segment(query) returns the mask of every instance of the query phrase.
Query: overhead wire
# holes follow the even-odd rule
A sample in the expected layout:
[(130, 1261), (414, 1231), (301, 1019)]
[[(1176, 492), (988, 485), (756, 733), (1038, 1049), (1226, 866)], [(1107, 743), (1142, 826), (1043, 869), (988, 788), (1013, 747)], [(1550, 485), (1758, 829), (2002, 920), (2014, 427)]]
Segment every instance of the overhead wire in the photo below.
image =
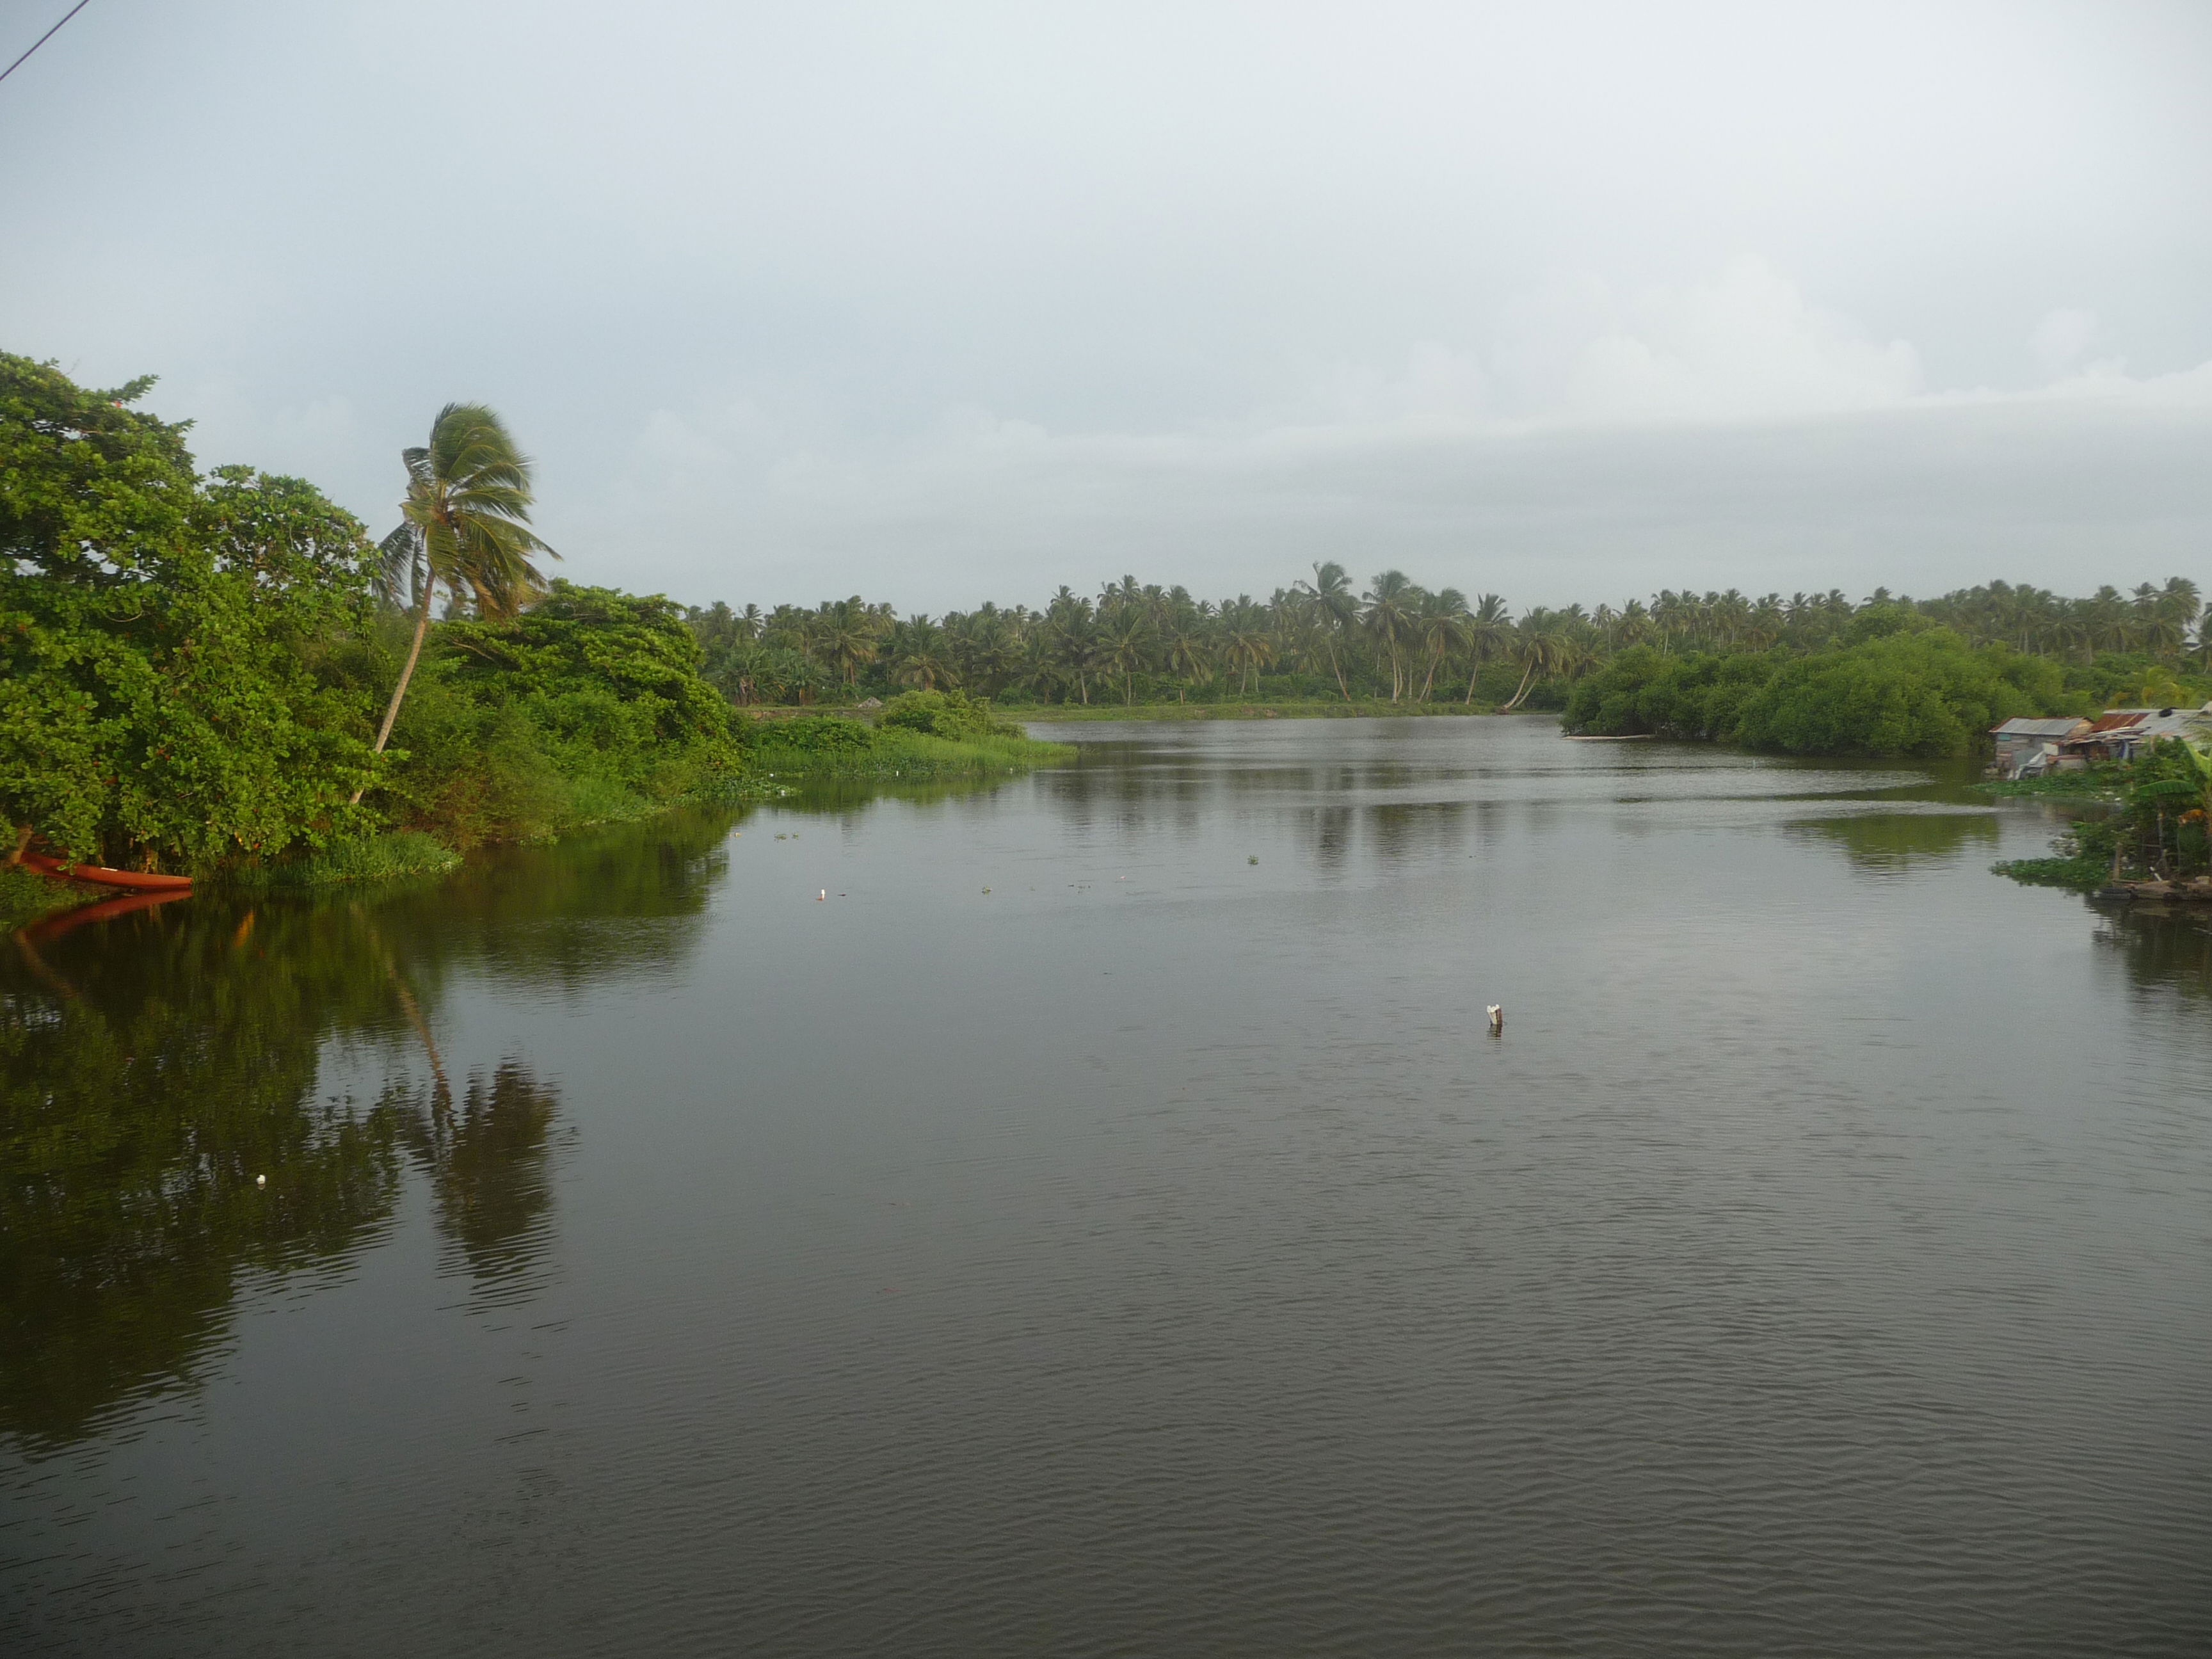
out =
[(3, 81), (25, 62), (62, 27), (88, 3), (90, 0), (77, 0), (77, 3), (4, 70), (0, 70), (0, 82)]

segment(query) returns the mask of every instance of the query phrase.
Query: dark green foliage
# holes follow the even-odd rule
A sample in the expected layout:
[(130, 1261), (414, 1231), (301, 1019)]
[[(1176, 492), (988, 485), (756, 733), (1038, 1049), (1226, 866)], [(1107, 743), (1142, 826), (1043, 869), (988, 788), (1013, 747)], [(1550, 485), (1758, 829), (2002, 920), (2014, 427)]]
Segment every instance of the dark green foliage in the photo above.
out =
[(958, 690), (942, 691), (924, 690), (903, 692), (886, 703), (880, 719), (883, 726), (951, 739), (990, 736), (1022, 736), (1019, 726), (994, 720), (988, 703)]
[[(702, 652), (679, 609), (665, 600), (562, 584), (520, 617), (486, 621), (481, 605), (434, 629), (388, 755), (374, 757), (371, 743), (414, 639), (407, 617), (379, 603), (375, 557), (360, 524), (305, 483), (232, 466), (198, 475), (179, 426), (130, 410), (149, 381), (106, 392), (77, 387), (50, 366), (0, 355), (0, 815), (70, 856), (110, 865), (240, 872), (243, 879), (281, 883), (314, 871), (333, 878), (434, 863), (417, 844), (377, 839), (385, 829), (426, 830), (450, 846), (531, 836), (599, 819), (636, 816), (689, 795), (728, 789), (742, 764), (725, 698), (702, 676)], [(459, 593), (519, 592), (517, 576), (471, 567), (447, 584)]]
[(2056, 664), (1994, 646), (1974, 647), (1950, 630), (1915, 620), (1889, 629), (1887, 617), (1863, 641), (1796, 656), (1780, 651), (1666, 656), (1648, 647), (1631, 647), (1576, 686), (1565, 716), (1569, 730), (1608, 735), (1643, 733), (1736, 741), (1749, 747), (1803, 754), (1955, 757), (1973, 753), (1990, 727), (2014, 716), (2060, 714), (2079, 708)]
[(1765, 653), (1727, 654), (1698, 652), (1680, 657), (1668, 657), (1650, 646), (1633, 646), (1621, 652), (1603, 667), (1576, 684), (1566, 703), (1565, 724), (1569, 730), (1596, 735), (1654, 735), (1686, 738), (1733, 738), (1744, 705), (1773, 675), (1781, 659)]
[(445, 874), (460, 864), (459, 854), (421, 830), (399, 830), (337, 842), (309, 855), (266, 863), (249, 862), (225, 872), (224, 884), (244, 890), (283, 890)]
[(145, 381), (108, 392), (79, 389), (50, 367), (0, 354), (0, 817), (35, 826), (55, 848), (94, 862), (176, 867), (342, 836), (356, 825), (344, 799), (365, 775), (364, 691), (336, 672), (325, 642), (358, 626), (370, 606), (367, 545), (359, 524), (305, 483), (230, 467), (198, 477), (176, 427), (128, 410)]
[(1784, 663), (1740, 709), (1732, 735), (1747, 746), (1805, 754), (1962, 757), (1974, 752), (1992, 726), (2011, 718), (2080, 712), (2065, 693), (2057, 665), (1993, 645), (1977, 648), (1948, 629), (1931, 628), (1886, 634), (1834, 653), (1819, 653)]
[(2118, 799), (2125, 789), (2125, 766), (2118, 763), (2100, 763), (2090, 766), (2045, 772), (2036, 775), (2010, 780), (1987, 780), (1973, 786), (1978, 792), (1996, 796), (2075, 799)]
[(840, 716), (808, 715), (767, 722), (749, 732), (755, 752), (765, 765), (778, 755), (848, 757), (870, 754), (879, 746), (877, 730), (860, 721)]
[(555, 580), (546, 599), (509, 622), (449, 621), (432, 634), (433, 646), (402, 709), (393, 739), (397, 759), (371, 802), (459, 847), (552, 833), (583, 823), (637, 816), (678, 799), (727, 787), (742, 768), (726, 702), (700, 676), (701, 648), (670, 602)]

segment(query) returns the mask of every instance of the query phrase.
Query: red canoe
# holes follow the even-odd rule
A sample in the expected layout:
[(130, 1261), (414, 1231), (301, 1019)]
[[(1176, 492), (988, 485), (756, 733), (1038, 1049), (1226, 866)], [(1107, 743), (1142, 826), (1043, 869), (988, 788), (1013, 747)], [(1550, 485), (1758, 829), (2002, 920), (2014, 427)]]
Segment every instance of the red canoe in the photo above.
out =
[(21, 855), (21, 863), (48, 875), (136, 891), (180, 892), (191, 887), (191, 877), (125, 871), (81, 863), (70, 864), (46, 854), (26, 851)]

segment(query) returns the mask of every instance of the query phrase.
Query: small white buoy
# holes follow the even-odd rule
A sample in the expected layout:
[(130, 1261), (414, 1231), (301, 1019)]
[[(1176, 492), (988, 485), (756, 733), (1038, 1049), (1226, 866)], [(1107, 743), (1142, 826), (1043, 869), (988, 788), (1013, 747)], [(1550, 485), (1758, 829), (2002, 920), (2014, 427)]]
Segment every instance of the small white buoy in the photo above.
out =
[(1502, 1005), (1486, 1005), (1490, 1030), (1494, 1035), (1501, 1034), (1503, 1026), (1503, 1011)]
[(265, 1187), (267, 1179), (265, 1174), (257, 1175), (256, 1181), (257, 1187)]
[(817, 896), (817, 902), (826, 901), (827, 893), (825, 889), (819, 891)]

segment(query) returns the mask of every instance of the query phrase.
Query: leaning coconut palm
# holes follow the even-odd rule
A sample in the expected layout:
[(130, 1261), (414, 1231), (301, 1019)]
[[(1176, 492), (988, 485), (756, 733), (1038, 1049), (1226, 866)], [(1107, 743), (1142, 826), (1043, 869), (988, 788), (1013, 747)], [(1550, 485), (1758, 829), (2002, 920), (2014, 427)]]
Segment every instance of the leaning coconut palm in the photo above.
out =
[(544, 591), (548, 581), (530, 560), (534, 554), (560, 556), (528, 527), (532, 496), (530, 461), (520, 454), (497, 414), (482, 404), (449, 404), (438, 414), (428, 446), (402, 451), (410, 481), (399, 526), (380, 544), (380, 585), (389, 599), (410, 599), (416, 621), (409, 653), (374, 742), (375, 753), (386, 747), (425, 641), (434, 591), (442, 586), (455, 600), (466, 597), (486, 618), (509, 616)]

